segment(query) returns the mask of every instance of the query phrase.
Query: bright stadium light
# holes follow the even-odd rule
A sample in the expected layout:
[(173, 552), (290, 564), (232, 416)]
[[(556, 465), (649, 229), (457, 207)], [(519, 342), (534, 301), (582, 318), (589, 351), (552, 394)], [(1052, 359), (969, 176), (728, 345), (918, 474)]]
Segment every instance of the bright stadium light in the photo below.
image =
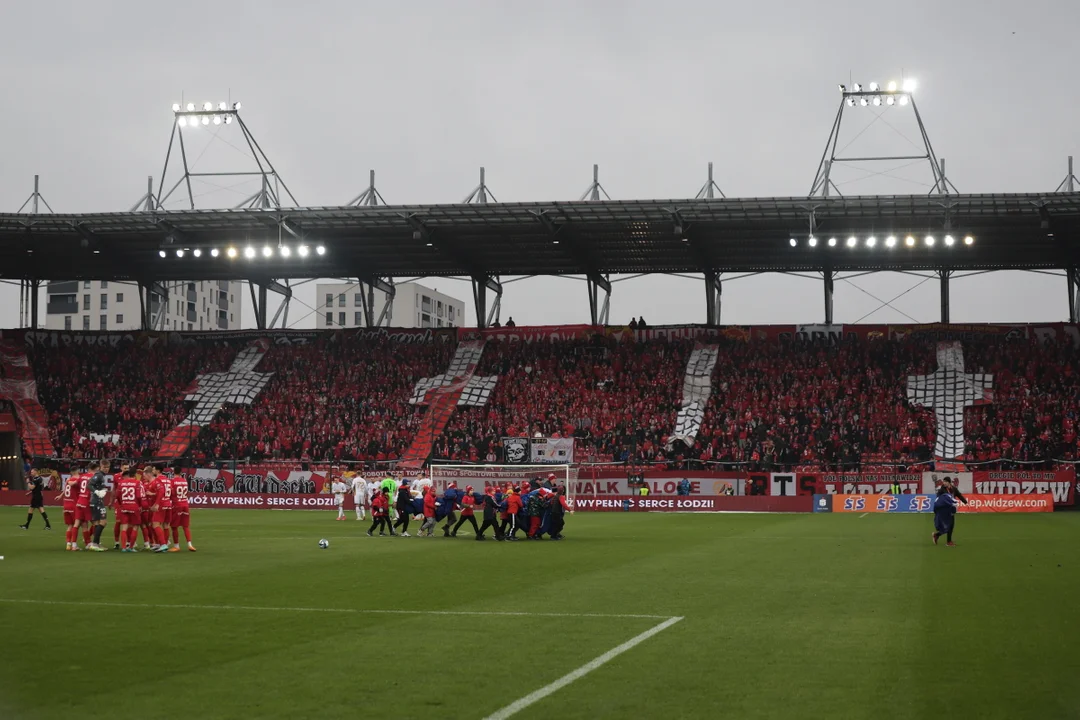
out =
[(895, 247), (896, 243), (896, 237), (891, 235), (886, 238), (885, 243), (886, 247), (891, 248)]
[(853, 86), (854, 92), (860, 92), (862, 91), (862, 87), (860, 84), (856, 83)]
[(904, 95), (899, 98), (899, 105), (904, 106), (908, 105), (909, 100), (908, 96)]
[(287, 246), (281, 246), (279, 249), (280, 255), (285, 258), (291, 257), (291, 249)]
[(864, 97), (859, 100), (860, 107), (861, 106), (865, 107), (869, 104), (867, 99)]
[(203, 106), (203, 110), (208, 112), (212, 110), (213, 108), (213, 103), (209, 102), (205, 102)]
[(968, 246), (969, 246), (973, 245), (974, 241), (973, 237), (969, 235), (967, 235), (964, 239), (964, 244)]
[(887, 91), (891, 93), (896, 92), (897, 88), (897, 83), (894, 81), (890, 81), (887, 86)]
[(872, 236), (871, 235), (868, 239), (867, 237), (866, 246), (869, 247), (875, 247), (876, 243), (876, 237)]
[(245, 258), (252, 259), (256, 256), (256, 252), (254, 248), (250, 246), (245, 248), (244, 253)]
[(811, 247), (816, 247), (817, 245), (817, 238), (811, 235), (808, 239), (808, 245)]
[(227, 110), (227, 103), (223, 101), (219, 103), (218, 108), (219, 110), (223, 111)]
[(872, 92), (877, 92), (879, 89), (879, 85), (875, 82), (871, 82), (869, 85), (869, 91)]
[(882, 103), (881, 97), (879, 96), (873, 98), (872, 104), (875, 106), (880, 106)]
[(857, 239), (855, 236), (851, 236), (847, 239), (846, 243), (849, 248), (854, 248), (857, 243)]
[(828, 246), (831, 247), (835, 247), (837, 243), (837, 239), (834, 237), (830, 237), (828, 241)]
[(911, 93), (915, 91), (917, 86), (915, 79), (909, 78), (903, 81), (903, 91), (906, 93)]
[(185, 117), (182, 117), (178, 118), (177, 122), (180, 127), (185, 127), (187, 124), (187, 120)]
[(268, 258), (273, 255), (273, 250), (268, 246), (264, 246), (262, 249), (262, 253), (263, 257)]
[(197, 248), (193, 250), (193, 256), (197, 258), (201, 257), (202, 253), (201, 249)]
[(227, 250), (227, 256), (230, 258), (236, 258), (238, 254), (237, 248), (233, 247), (229, 247)]
[(791, 247), (795, 247), (799, 244), (796, 238), (790, 238), (789, 240), (789, 244)]
[(916, 243), (915, 239), (912, 235), (908, 235), (905, 239), (905, 245), (909, 247), (913, 247)]
[(886, 100), (886, 105), (889, 106), (893, 106), (895, 103), (895, 98), (891, 96), (888, 96)]
[(203, 116), (201, 122), (202, 120), (202, 125), (209, 125), (210, 119), (208, 116)]
[(934, 246), (935, 242), (935, 238), (931, 235), (927, 235), (925, 239), (925, 242), (926, 246), (930, 247)]
[(233, 116), (231, 115), (227, 115), (224, 120), (225, 124), (231, 124), (233, 121)]
[(176, 103), (175, 102), (172, 106), (173, 113), (174, 112), (178, 112), (182, 109), (181, 108), (180, 104)]
[(210, 252), (211, 257), (215, 258), (219, 257), (219, 251), (217, 248), (213, 248)]
[(954, 244), (955, 240), (952, 235), (946, 235), (944, 239), (944, 244), (947, 246), (951, 246)]
[(195, 107), (194, 103), (188, 103), (186, 106), (186, 111), (191, 112), (195, 111)]
[(167, 254), (166, 251), (162, 249), (163, 250), (159, 250), (159, 257), (164, 258), (168, 255)]
[(222, 118), (219, 116), (214, 116), (213, 121), (214, 125), (220, 125), (222, 122)]
[(298, 255), (301, 257), (307, 257), (309, 253), (309, 248), (305, 245), (300, 245), (298, 248)]
[(320, 245), (316, 247), (316, 253), (320, 256), (326, 255), (325, 254), (326, 250), (324, 246)]
[(177, 257), (179, 258), (183, 258), (184, 256), (184, 250), (182, 249), (177, 249), (175, 252)]
[(241, 103), (238, 101), (233, 103), (233, 110), (238, 112), (241, 108)]
[(846, 93), (846, 86), (842, 84), (840, 84), (839, 87), (840, 92), (842, 93)]

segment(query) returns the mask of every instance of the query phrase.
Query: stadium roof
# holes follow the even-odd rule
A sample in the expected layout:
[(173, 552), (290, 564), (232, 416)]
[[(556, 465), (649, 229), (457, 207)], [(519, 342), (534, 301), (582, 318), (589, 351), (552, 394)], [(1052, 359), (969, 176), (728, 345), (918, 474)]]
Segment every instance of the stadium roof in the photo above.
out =
[[(0, 277), (43, 280), (106, 279), (183, 280), (338, 277), (472, 276), (690, 272), (743, 272), (853, 270), (969, 270), (1063, 268), (1077, 266), (1080, 235), (1080, 193), (1023, 194), (608, 201), (171, 211), (79, 214), (0, 214)], [(244, 247), (276, 246), (280, 244), (326, 246), (326, 255), (243, 258)], [(914, 247), (884, 248), (885, 236), (920, 238)], [(945, 247), (941, 240), (947, 232), (958, 238), (974, 236), (974, 245)], [(176, 257), (174, 250), (202, 248), (203, 257)], [(223, 250), (231, 245), (241, 250), (241, 256), (228, 260)], [(927, 235), (938, 236), (933, 248), (921, 241)], [(859, 238), (855, 248), (845, 246), (849, 235)], [(819, 241), (815, 248), (807, 244), (812, 230)], [(869, 236), (878, 238), (875, 248), (865, 246)], [(221, 257), (210, 258), (209, 248), (222, 250)], [(837, 247), (827, 247), (828, 237), (838, 237)]]

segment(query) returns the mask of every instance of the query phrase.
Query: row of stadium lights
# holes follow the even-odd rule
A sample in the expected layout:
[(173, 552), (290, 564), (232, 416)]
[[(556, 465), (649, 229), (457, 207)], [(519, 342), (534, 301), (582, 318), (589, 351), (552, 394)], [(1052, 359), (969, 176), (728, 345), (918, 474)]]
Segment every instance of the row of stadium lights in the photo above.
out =
[[(912, 79), (905, 79), (900, 89), (896, 82), (892, 81), (887, 84), (886, 89), (882, 89), (877, 82), (870, 83), (866, 92), (873, 93), (882, 93), (869, 98), (865, 96), (859, 98), (847, 97), (847, 104), (854, 107), (857, 103), (864, 107), (869, 105), (878, 106), (884, 104), (888, 106), (896, 105), (905, 106), (910, 102), (910, 95), (916, 89), (916, 82)], [(844, 85), (839, 85), (840, 92), (847, 96), (851, 93), (864, 93), (863, 86), (857, 83), (850, 88)]]
[[(896, 247), (900, 240), (895, 236), (891, 235), (883, 239), (884, 247), (891, 248)], [(914, 247), (919, 243), (914, 235), (907, 235), (902, 242), (908, 248)], [(927, 247), (934, 247), (937, 243), (937, 238), (932, 235), (926, 235), (923, 240), (923, 244)], [(865, 239), (864, 247), (873, 248), (877, 246), (879, 240), (874, 236), (870, 236)], [(945, 235), (942, 241), (945, 246), (951, 247), (959, 241), (952, 235)], [(858, 237), (851, 236), (846, 239), (845, 245), (849, 248), (856, 248), (859, 244)], [(819, 243), (819, 239), (811, 234), (806, 241), (806, 245), (814, 249)], [(967, 235), (962, 238), (962, 243), (967, 246), (973, 245), (975, 241), (974, 236)], [(835, 237), (831, 237), (824, 243), (829, 247), (837, 247), (839, 240)], [(791, 247), (797, 247), (800, 241), (793, 236), (789, 241)]]
[(172, 105), (173, 113), (199, 113), (193, 117), (181, 116), (177, 119), (177, 124), (181, 127), (188, 127), (195, 128), (201, 125), (207, 126), (211, 124), (218, 125), (232, 123), (235, 112), (241, 110), (241, 102), (233, 102), (230, 111), (227, 102), (220, 102), (217, 106), (216, 111), (224, 114), (215, 114), (215, 105), (210, 102), (205, 102), (200, 111), (194, 103), (189, 103), (183, 108), (178, 102)]
[[(233, 246), (228, 247), (224, 251), (214, 248), (209, 250), (210, 257), (217, 258), (223, 253), (228, 259), (235, 259), (241, 256), (249, 260), (254, 259), (260, 254), (264, 258), (272, 258), (276, 255), (282, 258), (290, 258), (293, 254), (293, 249), (284, 245), (275, 249), (264, 245), (259, 252), (253, 246), (248, 246), (241, 250)], [(199, 248), (179, 248), (174, 251), (176, 258), (183, 258), (189, 253), (196, 258), (202, 257), (204, 251)], [(307, 245), (300, 245), (295, 249), (295, 254), (302, 258), (308, 257), (312, 251)], [(314, 253), (319, 256), (325, 255), (327, 249), (321, 245), (314, 247)], [(166, 258), (169, 252), (162, 248), (159, 252), (159, 257)]]

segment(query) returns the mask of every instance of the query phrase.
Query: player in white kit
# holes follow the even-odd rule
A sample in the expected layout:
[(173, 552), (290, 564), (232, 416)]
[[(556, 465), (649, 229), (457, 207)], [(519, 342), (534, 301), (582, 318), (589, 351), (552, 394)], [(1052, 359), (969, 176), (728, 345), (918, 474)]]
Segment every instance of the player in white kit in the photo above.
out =
[(359, 521), (366, 519), (366, 510), (369, 499), (369, 487), (367, 481), (359, 475), (354, 475), (349, 482), (353, 493), (356, 515), (356, 519)]
[(344, 483), (341, 478), (335, 478), (331, 487), (331, 492), (333, 493), (338, 513), (336, 520), (345, 520), (344, 507), (345, 494), (349, 491), (349, 486)]

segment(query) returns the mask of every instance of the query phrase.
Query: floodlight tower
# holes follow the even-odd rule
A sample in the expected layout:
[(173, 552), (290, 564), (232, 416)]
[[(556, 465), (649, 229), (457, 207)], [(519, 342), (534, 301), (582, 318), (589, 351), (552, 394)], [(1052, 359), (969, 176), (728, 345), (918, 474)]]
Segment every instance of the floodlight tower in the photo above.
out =
[[(891, 81), (882, 87), (874, 81), (865, 87), (857, 83), (850, 86), (840, 85), (841, 102), (809, 194), (813, 196), (828, 197), (831, 193), (842, 194), (830, 177), (832, 165), (837, 162), (851, 163), (925, 160), (929, 164), (934, 181), (930, 194), (946, 195), (957, 190), (945, 175), (943, 158), (940, 162), (934, 151), (914, 98), (916, 82), (909, 78), (900, 83)], [(877, 156), (871, 157), (837, 157), (837, 145), (845, 109), (859, 107), (889, 108), (894, 106), (904, 108), (910, 106), (917, 122), (925, 153), (918, 155)]]
[[(215, 104), (208, 101), (200, 105), (190, 102), (185, 105), (173, 104), (174, 123), (157, 194), (159, 209), (165, 209), (164, 204), (182, 184), (186, 190), (190, 209), (196, 209), (190, 178), (258, 176), (262, 179), (260, 189), (237, 205), (236, 208), (267, 209), (282, 207), (281, 194), (282, 189), (294, 207), (298, 204), (240, 115), (241, 102)], [(219, 172), (191, 172), (184, 139), (185, 130), (189, 132), (206, 131), (234, 124), (239, 127), (248, 150), (258, 169), (253, 171)], [(178, 144), (184, 173), (169, 190), (163, 193), (174, 144)]]

